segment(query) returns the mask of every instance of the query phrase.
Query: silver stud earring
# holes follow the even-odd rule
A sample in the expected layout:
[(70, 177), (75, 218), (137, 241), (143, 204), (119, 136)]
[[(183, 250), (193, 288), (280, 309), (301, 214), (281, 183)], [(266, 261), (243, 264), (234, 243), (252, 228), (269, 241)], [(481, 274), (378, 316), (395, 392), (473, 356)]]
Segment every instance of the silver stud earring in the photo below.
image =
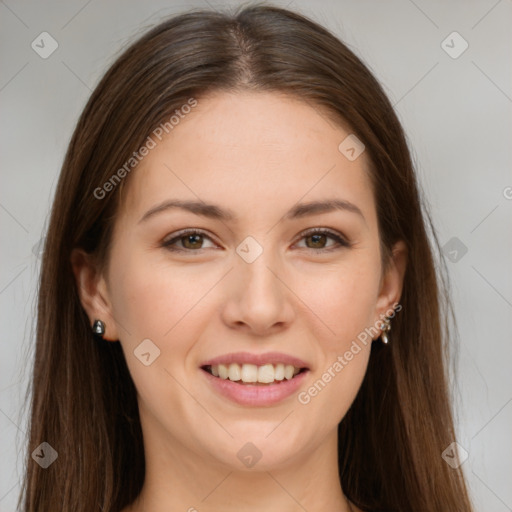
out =
[(390, 320), (390, 319), (386, 317), (380, 327), (382, 332), (381, 333), (380, 337), (381, 339), (384, 344), (388, 344), (389, 342), (389, 338), (388, 334), (391, 329)]
[(95, 334), (102, 337), (105, 333), (105, 323), (102, 321), (97, 319), (94, 323), (92, 329), (94, 334)]

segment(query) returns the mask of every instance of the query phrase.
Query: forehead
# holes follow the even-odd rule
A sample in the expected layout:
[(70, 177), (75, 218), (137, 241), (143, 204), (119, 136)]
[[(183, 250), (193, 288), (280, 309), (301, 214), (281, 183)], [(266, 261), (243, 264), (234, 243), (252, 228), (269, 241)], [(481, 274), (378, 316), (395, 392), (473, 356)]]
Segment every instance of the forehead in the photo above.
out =
[(198, 100), (197, 106), (184, 116), (159, 140), (155, 138), (156, 145), (131, 173), (124, 202), (124, 213), (136, 215), (157, 202), (173, 197), (184, 197), (214, 203), (229, 203), (229, 209), (240, 212), (240, 216), (281, 204), (287, 209), (302, 198), (309, 200), (339, 197), (373, 206), (373, 197), (369, 175), (369, 162), (364, 152), (352, 162), (340, 151), (339, 146), (351, 134), (349, 126), (336, 123), (320, 108), (295, 98), (276, 93), (260, 92), (237, 93), (217, 93)]

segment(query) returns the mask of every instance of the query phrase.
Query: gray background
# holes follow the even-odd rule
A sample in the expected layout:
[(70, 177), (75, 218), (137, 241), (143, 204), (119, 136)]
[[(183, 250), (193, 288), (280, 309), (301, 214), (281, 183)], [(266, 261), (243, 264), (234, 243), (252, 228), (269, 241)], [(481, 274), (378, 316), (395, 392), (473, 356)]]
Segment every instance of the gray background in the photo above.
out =
[[(451, 1), (401, 0), (386, 1), (282, 1), (274, 4), (299, 10), (334, 31), (367, 63), (387, 91), (407, 132), (419, 176), (436, 225), (449, 268), (460, 335), (459, 359), (453, 389), (459, 443), (470, 454), (463, 465), (478, 512), (512, 511), (512, 414), (511, 349), (512, 272), (511, 213), (512, 207), (511, 134), (512, 0)], [(32, 357), (36, 288), (39, 269), (38, 245), (46, 227), (48, 212), (64, 153), (77, 118), (97, 81), (126, 43), (165, 16), (193, 7), (226, 7), (234, 2), (118, 1), (81, 0), (40, 2), (0, 1), (0, 54), (1, 152), (0, 225), (2, 236), (0, 282), (0, 306), (2, 325), (0, 368), (0, 512), (14, 512), (22, 468), (21, 456), (27, 416), (21, 408)], [(44, 60), (30, 46), (45, 30), (58, 42), (58, 49)], [(456, 30), (470, 46), (458, 58), (448, 55), (462, 49), (462, 40), (452, 37), (441, 43)]]

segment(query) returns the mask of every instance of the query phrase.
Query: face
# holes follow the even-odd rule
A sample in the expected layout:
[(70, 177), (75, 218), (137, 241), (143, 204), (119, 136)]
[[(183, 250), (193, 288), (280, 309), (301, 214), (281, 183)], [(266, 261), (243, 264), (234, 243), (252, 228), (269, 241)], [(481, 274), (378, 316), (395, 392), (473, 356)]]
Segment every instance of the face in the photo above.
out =
[[(261, 454), (260, 468), (271, 468), (294, 463), (336, 436), (336, 429), (357, 394), (366, 371), (372, 340), (378, 338), (381, 318), (399, 298), (403, 273), (398, 256), (383, 273), (376, 210), (369, 174), (369, 161), (364, 151), (355, 161), (337, 148), (351, 132), (337, 125), (306, 103), (273, 93), (218, 93), (205, 98), (158, 143), (129, 176), (122, 208), (116, 220), (108, 269), (100, 278), (94, 293), (82, 299), (91, 319), (102, 318), (108, 326), (105, 338), (120, 341), (137, 391), (145, 444), (154, 438), (172, 454), (184, 449), (201, 456), (202, 460), (240, 469), (242, 457)], [(190, 209), (170, 205), (170, 201), (190, 202)], [(247, 384), (257, 378), (266, 382)]]

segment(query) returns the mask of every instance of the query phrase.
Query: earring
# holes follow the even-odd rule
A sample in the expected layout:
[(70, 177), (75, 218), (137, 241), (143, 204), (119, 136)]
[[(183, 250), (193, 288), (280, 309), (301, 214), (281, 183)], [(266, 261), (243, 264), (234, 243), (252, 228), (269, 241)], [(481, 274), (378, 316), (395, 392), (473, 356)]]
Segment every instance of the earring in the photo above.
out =
[(101, 337), (104, 335), (105, 331), (105, 323), (102, 321), (97, 319), (94, 323), (92, 329), (93, 333)]
[(385, 345), (389, 343), (389, 338), (388, 334), (391, 329), (390, 320), (390, 319), (386, 317), (380, 327), (382, 331), (380, 336), (382, 341)]

